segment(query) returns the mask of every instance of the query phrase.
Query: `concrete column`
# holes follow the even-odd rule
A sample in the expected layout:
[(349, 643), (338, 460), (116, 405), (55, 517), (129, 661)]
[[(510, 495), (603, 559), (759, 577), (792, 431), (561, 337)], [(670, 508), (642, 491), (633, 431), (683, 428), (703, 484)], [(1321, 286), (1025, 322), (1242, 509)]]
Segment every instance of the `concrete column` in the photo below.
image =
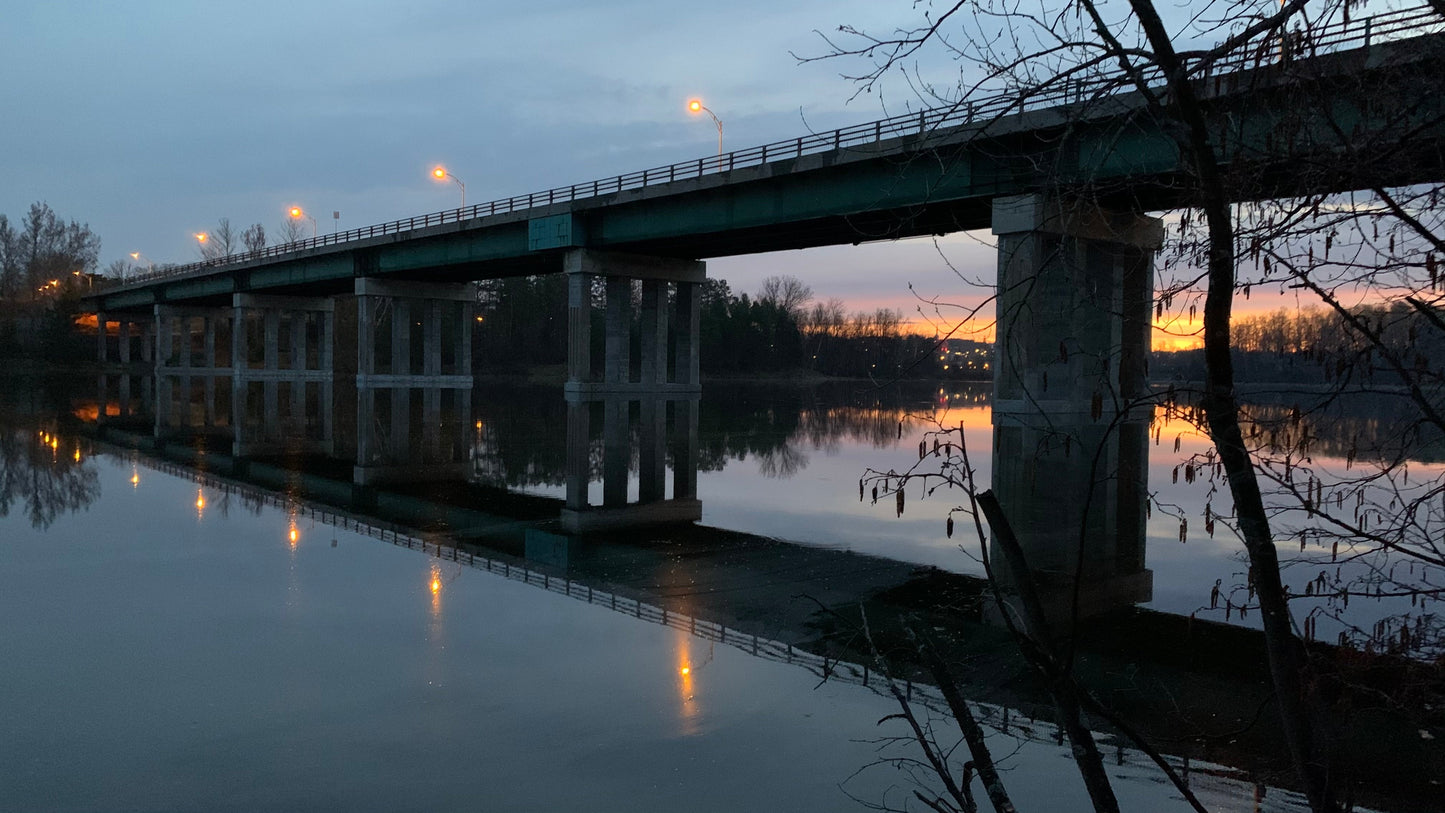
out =
[(590, 478), (590, 406), (588, 402), (569, 398), (567, 402), (565, 481), (565, 503), (567, 509), (584, 510), (589, 506), (588, 489)]
[[(239, 372), (249, 367), (247, 335), (245, 313), (245, 308), (236, 305), (232, 310), (231, 351), (231, 364), (233, 371)], [(233, 411), (233, 422), (238, 421), (237, 412)]]
[(304, 311), (292, 311), (291, 344), (290, 352), (291, 358), (290, 369), (297, 371), (307, 370), (308, 342), (307, 330), (308, 326), (308, 313)]
[(411, 322), (410, 303), (401, 298), (394, 298), (392, 303), (391, 360), (391, 374), (400, 376), (414, 374), (410, 368)]
[(213, 316), (206, 316), (203, 320), (203, 365), (208, 369), (214, 370), (216, 366), (216, 338), (218, 317)]
[(356, 369), (359, 376), (375, 375), (374, 347), (375, 343), (375, 325), (374, 300), (371, 296), (359, 295), (355, 297), (356, 313), (356, 328), (355, 332), (356, 356)]
[(408, 439), (410, 431), (410, 389), (403, 387), (397, 387), (388, 390), (391, 400), (391, 414), (390, 431), (386, 451), (387, 463), (394, 464), (413, 462), (415, 458), (411, 453), (411, 447)]
[(642, 280), (640, 363), (640, 382), (644, 385), (659, 385), (667, 383), (667, 336), (668, 330), (667, 307), (667, 283), (662, 280)]
[(277, 309), (268, 308), (262, 311), (264, 323), (264, 370), (273, 371), (280, 369), (279, 360), (279, 353), (280, 313)]
[(370, 465), (377, 460), (375, 401), (377, 390), (370, 388), (364, 388), (357, 391), (357, 420), (356, 443), (357, 454), (355, 465), (359, 467)]
[(140, 352), (142, 363), (152, 363), (154, 358), (154, 342), (155, 336), (154, 321), (142, 322), (140, 325)]
[(156, 399), (154, 411), (155, 419), (155, 434), (158, 439), (162, 437), (171, 423), (173, 402), (173, 386), (171, 377), (158, 372), (156, 376)]
[(127, 365), (131, 360), (131, 344), (130, 337), (131, 321), (123, 319), (118, 322), (118, 357), (120, 362)]
[(329, 379), (320, 384), (319, 403), (322, 441), (328, 448), (327, 455), (333, 454), (335, 435), (334, 392), (335, 382)]
[(318, 314), (321, 321), (321, 344), (318, 350), (318, 361), (321, 371), (334, 372), (335, 311), (323, 311)]
[(1151, 324), (1153, 255), (1162, 243), (1162, 222), (1133, 213), (1108, 211), (1090, 203), (1028, 195), (995, 199), (993, 217), (999, 255), (993, 418), (993, 486), (1042, 588), (1051, 616), (1070, 617), (1076, 580), (1084, 616), (1151, 596), (1153, 575), (1143, 566), (1144, 502), (1147, 485), (1147, 362)]
[(585, 383), (592, 381), (591, 364), (591, 330), (592, 302), (591, 297), (592, 275), (584, 273), (568, 273), (569, 314), (568, 331), (568, 381)]
[[(461, 344), (457, 354), (458, 364), (457, 375), (472, 375), (473, 369), (472, 345), (476, 318), (476, 304), (474, 300), (470, 300), (462, 304), (459, 340)], [(465, 414), (470, 414), (469, 409)], [(468, 395), (468, 405), (470, 400)]]
[(618, 507), (627, 505), (630, 456), (629, 401), (618, 397), (609, 397), (604, 401), (603, 454), (603, 507)]
[(158, 377), (162, 368), (169, 366), (172, 349), (173, 331), (173, 318), (165, 307), (158, 304), (155, 308), (155, 329), (156, 333), (155, 350), (155, 363)]
[(262, 381), (263, 403), (262, 430), (258, 439), (263, 442), (275, 442), (281, 435), (279, 380), (269, 378)]
[(290, 396), (289, 413), (291, 420), (291, 426), (295, 427), (295, 431), (303, 435), (306, 422), (306, 394), (308, 383), (304, 378), (295, 378), (290, 381)]
[[(705, 280), (705, 264), (699, 261), (573, 248), (564, 256), (564, 269), (571, 279), (569, 337), (569, 392), (592, 394), (643, 392), (656, 387), (689, 390), (697, 386), (698, 308), (697, 286)], [(607, 280), (608, 298), (604, 380), (598, 382), (583, 374), (590, 374), (590, 316), (584, 307), (591, 287), (586, 278), (597, 275)], [(653, 381), (630, 382), (631, 280), (643, 280), (645, 319), (641, 344), (644, 348), (640, 368), (652, 373)], [(681, 334), (677, 348), (681, 354), (673, 384), (668, 384), (660, 360), (666, 357), (666, 350), (656, 346), (653, 341), (666, 333), (665, 293), (668, 282), (677, 284), (677, 333)]]
[(604, 381), (609, 384), (624, 384), (630, 381), (631, 290), (632, 280), (624, 277), (609, 277), (606, 282), (606, 320)]
[(207, 316), (202, 319), (203, 365), (207, 372), (203, 380), (204, 424), (209, 427), (216, 425), (216, 398), (215, 385), (217, 316)]
[(639, 503), (647, 503), (663, 500), (666, 495), (666, 410), (667, 402), (660, 398), (644, 398), (640, 399), (639, 454)]
[(999, 260), (994, 414), (1021, 410), (1057, 415), (1062, 411), (1089, 414), (1107, 422), (1114, 412), (1147, 393), (1147, 361), (1151, 323), (1153, 253), (1162, 245), (1162, 221), (1134, 214), (1109, 212), (1083, 202), (1068, 203), (1028, 194), (995, 200), (992, 229), (998, 237)]
[(423, 331), (423, 367), (422, 374), (426, 376), (436, 376), (441, 374), (442, 360), (441, 333), (443, 310), (443, 302), (433, 299), (424, 302)]
[(423, 402), (422, 437), (423, 458), (420, 462), (449, 462), (443, 454), (442, 421), (442, 388), (429, 386), (423, 389), (422, 398)]
[(676, 342), (674, 379), (677, 384), (700, 385), (700, 285), (692, 282), (678, 282), (676, 296)]
[(129, 416), (130, 412), (129, 406), (132, 395), (132, 386), (131, 377), (128, 373), (120, 376), (118, 392), (118, 416), (123, 418)]
[(102, 311), (97, 311), (97, 325), (98, 329), (97, 338), (97, 360), (101, 363), (107, 362), (107, 344), (106, 340), (107, 324), (107, 315)]
[(672, 500), (695, 500), (697, 496), (697, 477), (699, 441), (698, 398), (673, 401), (674, 415), (674, 432), (672, 446), (674, 484)]

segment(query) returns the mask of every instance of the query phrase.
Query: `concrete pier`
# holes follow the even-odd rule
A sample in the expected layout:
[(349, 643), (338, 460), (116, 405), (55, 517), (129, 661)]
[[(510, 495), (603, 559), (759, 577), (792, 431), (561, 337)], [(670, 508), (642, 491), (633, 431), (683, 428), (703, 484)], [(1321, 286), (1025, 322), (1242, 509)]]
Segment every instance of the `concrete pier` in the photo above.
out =
[(356, 447), (353, 477), (355, 485), (366, 486), (389, 482), (461, 479), (466, 471), (467, 425), (472, 400), (471, 345), (475, 314), (475, 289), (473, 285), (383, 281), (363, 277), (356, 281)]
[[(698, 290), (705, 279), (705, 262), (580, 249), (567, 252), (563, 265), (568, 277), (569, 305), (568, 370), (567, 393), (582, 395), (601, 395), (621, 393), (700, 392), (698, 314), (700, 299)], [(603, 280), (605, 318), (601, 377), (597, 377), (592, 356), (592, 334), (595, 280)], [(641, 293), (637, 322), (639, 354), (635, 364), (632, 355), (634, 325), (633, 298), (636, 283), (640, 283)]]
[[(1133, 213), (1110, 212), (1090, 203), (1027, 195), (995, 199), (993, 217), (999, 260), (993, 415), (993, 488), (1043, 589), (1060, 596), (1059, 613), (1071, 608), (1074, 581), (1080, 581), (1084, 615), (1121, 604), (1147, 600), (1152, 592), (1152, 573), (1144, 567), (1144, 497), (1147, 492), (1146, 439), (1152, 408), (1146, 379), (1151, 322), (1153, 255), (1163, 242), (1162, 222)], [(1004, 572), (1002, 556), (994, 556), (995, 566)]]

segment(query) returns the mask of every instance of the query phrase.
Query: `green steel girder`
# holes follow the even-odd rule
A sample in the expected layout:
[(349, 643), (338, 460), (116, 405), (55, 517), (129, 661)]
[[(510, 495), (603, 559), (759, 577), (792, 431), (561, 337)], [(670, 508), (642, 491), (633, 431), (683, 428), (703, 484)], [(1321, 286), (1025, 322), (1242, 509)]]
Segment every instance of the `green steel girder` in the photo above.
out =
[(528, 254), (528, 222), (515, 221), (487, 227), (428, 236), (420, 239), (396, 243), (375, 249), (377, 273), (384, 274), (458, 266), (469, 266), (513, 259)]
[[(962, 130), (923, 134), (880, 144), (883, 153), (860, 157), (859, 149), (774, 161), (762, 166), (545, 207), (535, 214), (484, 219), (481, 226), (464, 223), (276, 261), (94, 297), (88, 301), (105, 310), (145, 307), (156, 302), (218, 300), (234, 291), (341, 292), (358, 276), (459, 280), (559, 271), (561, 254), (570, 246), (586, 246), (695, 259), (988, 227), (992, 197), (1055, 188), (1086, 188), (1109, 204), (1156, 210), (1193, 205), (1191, 174), (1168, 128), (1127, 94), (1114, 98), (1115, 113), (1079, 117), (1088, 106), (1063, 106), (993, 123), (994, 133), (965, 138)], [(1439, 180), (1445, 173), (1445, 95), (1437, 92), (1445, 58), (1445, 39), (1431, 38), (1393, 66), (1381, 55), (1393, 46), (1321, 57), (1301, 79), (1284, 64), (1202, 81), (1211, 130), (1243, 199)], [(1414, 151), (1359, 171), (1353, 166), (1319, 171), (1319, 157), (1337, 157), (1345, 148), (1340, 133), (1374, 149), (1377, 133), (1403, 126), (1411, 129)]]
[(338, 252), (338, 253), (313, 256), (290, 260), (273, 265), (255, 267), (242, 272), (244, 287), (238, 283), (237, 290), (256, 292), (271, 289), (311, 285), (342, 280), (350, 280), (354, 275), (355, 261), (353, 252)]

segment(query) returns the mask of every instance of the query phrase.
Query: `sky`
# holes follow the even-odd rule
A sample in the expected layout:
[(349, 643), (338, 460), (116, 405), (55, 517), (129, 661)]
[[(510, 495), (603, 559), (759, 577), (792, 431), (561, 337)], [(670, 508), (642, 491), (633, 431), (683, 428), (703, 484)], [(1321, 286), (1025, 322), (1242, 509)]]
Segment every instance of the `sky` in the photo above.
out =
[[(697, 96), (723, 120), (725, 149), (743, 148), (901, 113), (919, 104), (901, 80), (866, 95), (841, 74), (860, 71), (859, 63), (799, 61), (826, 49), (819, 35), (844, 24), (884, 33), (917, 19), (912, 0), (734, 0), (728, 3), (554, 0), (529, 3), (355, 0), (351, 2), (156, 0), (5, 0), (0, 46), (0, 211), (18, 222), (32, 202), (45, 201), (62, 217), (87, 223), (102, 238), (101, 269), (138, 251), (150, 263), (185, 263), (200, 258), (193, 233), (210, 230), (224, 216), (238, 230), (258, 222), (276, 237), (292, 205), (307, 210), (324, 233), (457, 207), (461, 189), (428, 174), (439, 163), (463, 181), (471, 204), (710, 155), (717, 147), (713, 122), (686, 110), (686, 101)], [(819, 299), (842, 298), (849, 310), (895, 307), (915, 321), (934, 314), (932, 299), (967, 305), (983, 298), (962, 279), (992, 280), (996, 261), (988, 233), (711, 260), (708, 275), (727, 279), (735, 293), (756, 292), (767, 275), (792, 274), (810, 285)], [(946, 82), (958, 67), (942, 62), (923, 66), (923, 75)]]

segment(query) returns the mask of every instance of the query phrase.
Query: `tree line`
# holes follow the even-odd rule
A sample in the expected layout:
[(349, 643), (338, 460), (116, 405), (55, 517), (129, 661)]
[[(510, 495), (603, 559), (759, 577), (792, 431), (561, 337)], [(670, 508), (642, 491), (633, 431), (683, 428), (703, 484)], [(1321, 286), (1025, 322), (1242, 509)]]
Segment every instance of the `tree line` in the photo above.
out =
[[(702, 369), (714, 375), (813, 373), (830, 376), (886, 379), (899, 378), (945, 378), (988, 380), (987, 345), (953, 340), (946, 343), (910, 332), (901, 312), (885, 308), (849, 313), (840, 298), (816, 301), (812, 289), (793, 277), (776, 276), (765, 279), (757, 293), (735, 293), (725, 279), (707, 279), (701, 287), (699, 336)], [(484, 370), (505, 373), (567, 363), (567, 281), (561, 274), (488, 280), (478, 283), (478, 322), (474, 334), (477, 364)], [(601, 320), (593, 319), (593, 352), (600, 348), (604, 337)], [(600, 308), (605, 300), (601, 281), (593, 290), (594, 304)], [(640, 309), (640, 297), (634, 288), (632, 306), (635, 318)]]

